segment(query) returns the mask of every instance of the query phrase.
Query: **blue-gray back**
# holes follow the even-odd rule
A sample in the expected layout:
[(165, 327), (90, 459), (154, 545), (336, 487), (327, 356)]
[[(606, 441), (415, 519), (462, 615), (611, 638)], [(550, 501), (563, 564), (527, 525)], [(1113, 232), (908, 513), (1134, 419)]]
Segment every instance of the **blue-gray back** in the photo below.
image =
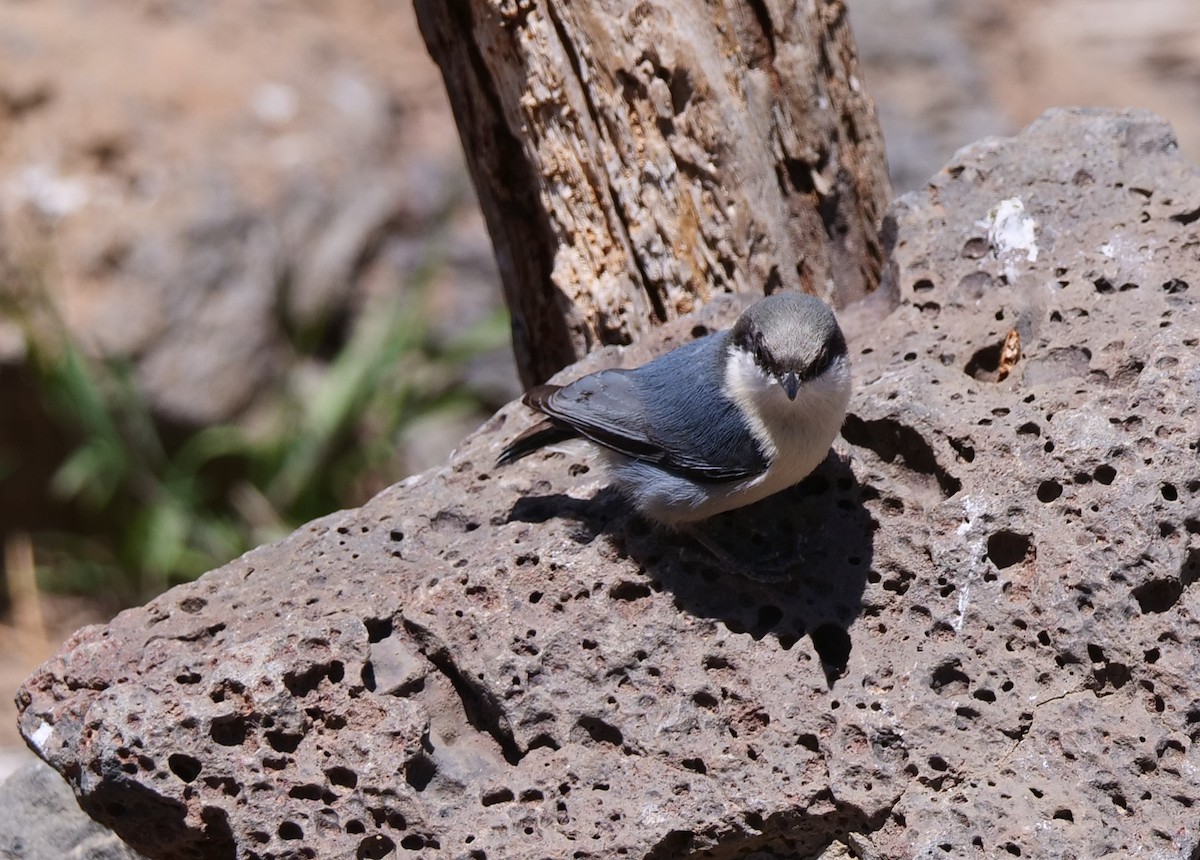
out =
[(720, 331), (680, 347), (636, 369), (603, 371), (589, 375), (554, 392), (537, 406), (557, 422), (563, 423), (595, 442), (619, 452), (699, 480), (720, 481), (749, 477), (765, 470), (768, 464), (739, 410), (723, 393), (724, 367), (731, 335)]

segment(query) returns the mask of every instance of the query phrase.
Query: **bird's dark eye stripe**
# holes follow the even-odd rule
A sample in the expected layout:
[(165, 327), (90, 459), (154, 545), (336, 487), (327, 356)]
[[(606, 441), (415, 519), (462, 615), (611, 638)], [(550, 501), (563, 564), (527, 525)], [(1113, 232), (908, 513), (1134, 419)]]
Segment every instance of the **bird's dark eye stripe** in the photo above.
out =
[(828, 349), (823, 349), (812, 362), (801, 370), (799, 374), (801, 381), (808, 381), (820, 375), (828, 367), (832, 360), (832, 357)]
[(830, 340), (807, 366), (797, 369), (781, 366), (774, 355), (766, 347), (764, 334), (755, 327), (740, 321), (733, 333), (735, 345), (753, 355), (756, 363), (766, 372), (775, 375), (787, 370), (796, 373), (802, 381), (808, 381), (824, 373), (835, 359), (847, 353), (847, 345), (840, 330), (835, 330)]
[(761, 342), (757, 345), (756, 358), (759, 364), (765, 369), (769, 370), (774, 368), (776, 363), (774, 357)]
[(811, 363), (800, 374), (803, 381), (807, 381), (821, 375), (831, 364), (834, 359), (847, 353), (847, 348), (844, 338), (839, 330), (829, 343), (825, 346)]

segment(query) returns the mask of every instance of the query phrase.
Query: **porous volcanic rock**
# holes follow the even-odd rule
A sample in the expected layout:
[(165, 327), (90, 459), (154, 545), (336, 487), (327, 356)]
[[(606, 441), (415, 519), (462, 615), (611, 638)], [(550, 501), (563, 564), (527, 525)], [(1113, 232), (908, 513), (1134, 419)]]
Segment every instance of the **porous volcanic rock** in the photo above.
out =
[[(178, 858), (419, 857), (434, 858), (811, 857), (841, 840), (866, 857), (1192, 857), (1200, 844), (1200, 665), (1200, 359), (1200, 170), (1180, 159), (1167, 124), (1145, 113), (1067, 111), (1048, 114), (1016, 138), (967, 147), (922, 191), (899, 200), (891, 211), (890, 315), (856, 307), (844, 314), (857, 376), (855, 399), (834, 456), (798, 488), (713, 524), (716, 534), (746, 541), (748, 558), (801, 534), (795, 580), (757, 583), (721, 571), (699, 551), (632, 518), (580, 446), (562, 446), (501, 470), (492, 466), (501, 447), (534, 418), (511, 404), (461, 447), (448, 464), (387, 490), (361, 509), (335, 514), (73, 639), (20, 692), (21, 729), (33, 747), (74, 785), (83, 807), (149, 856)], [(663, 331), (657, 342), (595, 355), (569, 375), (607, 363), (628, 363), (734, 318), (737, 303), (726, 298)]]

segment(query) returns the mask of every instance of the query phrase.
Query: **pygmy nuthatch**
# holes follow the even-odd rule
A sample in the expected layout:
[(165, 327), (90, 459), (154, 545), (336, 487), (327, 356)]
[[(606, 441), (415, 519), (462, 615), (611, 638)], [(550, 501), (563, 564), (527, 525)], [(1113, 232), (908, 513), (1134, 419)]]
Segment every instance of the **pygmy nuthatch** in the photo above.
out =
[(713, 333), (679, 347), (635, 369), (597, 371), (565, 386), (543, 385), (527, 391), (523, 402), (548, 418), (521, 435), (501, 453), (499, 464), (508, 464), (548, 444), (579, 436), (594, 442), (604, 456), (614, 484), (645, 516), (668, 525), (686, 524), (757, 501), (800, 482), (822, 462), (842, 424), (850, 395), (850, 368), (845, 339), (831, 310), (819, 298), (797, 293), (777, 293), (749, 307), (730, 330)]

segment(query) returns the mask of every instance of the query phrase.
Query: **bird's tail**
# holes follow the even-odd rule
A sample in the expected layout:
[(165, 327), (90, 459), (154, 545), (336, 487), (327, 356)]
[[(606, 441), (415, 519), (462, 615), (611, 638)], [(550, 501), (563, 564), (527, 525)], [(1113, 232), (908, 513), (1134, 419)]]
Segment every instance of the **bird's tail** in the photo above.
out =
[(545, 420), (525, 431), (506, 447), (497, 460), (497, 466), (504, 466), (522, 458), (547, 445), (577, 437), (578, 433), (570, 428), (559, 426), (548, 420)]

